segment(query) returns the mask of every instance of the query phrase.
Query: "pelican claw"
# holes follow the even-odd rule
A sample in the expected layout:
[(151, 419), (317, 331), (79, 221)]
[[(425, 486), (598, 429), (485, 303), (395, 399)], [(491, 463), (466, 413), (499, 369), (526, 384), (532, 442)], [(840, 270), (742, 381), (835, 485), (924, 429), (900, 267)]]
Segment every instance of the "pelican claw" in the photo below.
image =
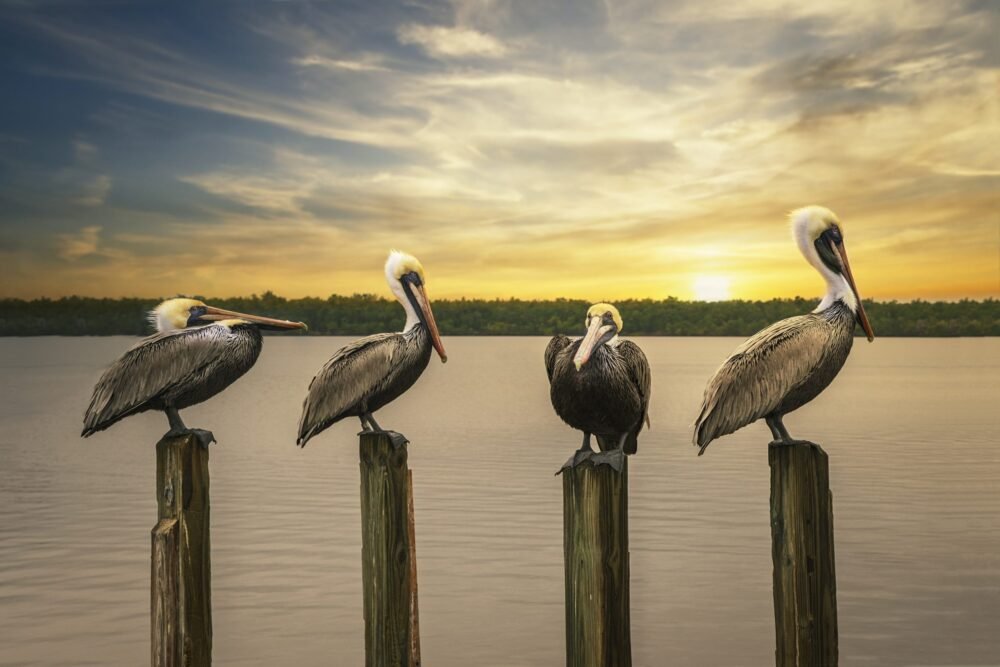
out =
[(591, 460), (595, 467), (599, 465), (604, 464), (611, 466), (616, 472), (621, 473), (624, 465), (625, 455), (623, 449), (618, 448), (611, 450), (594, 454)]
[(577, 467), (595, 456), (595, 452), (589, 448), (582, 448), (575, 451), (573, 455), (567, 460), (556, 474), (556, 476), (568, 469)]
[(203, 448), (208, 449), (209, 445), (217, 441), (213, 433), (209, 430), (193, 428), (189, 430), (199, 441)]
[(407, 445), (410, 441), (403, 434), (393, 431), (383, 431), (390, 439), (394, 447), (398, 448)]

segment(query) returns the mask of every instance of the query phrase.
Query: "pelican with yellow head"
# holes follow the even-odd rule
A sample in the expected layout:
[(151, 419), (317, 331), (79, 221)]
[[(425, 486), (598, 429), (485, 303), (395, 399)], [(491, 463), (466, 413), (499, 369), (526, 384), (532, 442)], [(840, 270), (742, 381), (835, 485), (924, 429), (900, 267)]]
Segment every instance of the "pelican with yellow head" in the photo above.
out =
[(426, 291), (426, 279), (423, 265), (411, 255), (393, 249), (385, 263), (385, 275), (390, 289), (405, 311), (406, 321), (400, 333), (378, 333), (358, 340), (338, 350), (311, 381), (299, 423), (297, 444), (304, 447), (311, 438), (342, 419), (353, 416), (360, 419), (363, 430), (387, 433), (397, 446), (405, 443), (407, 438), (396, 432), (383, 430), (374, 419), (373, 413), (399, 397), (413, 385), (427, 367), (434, 349), (444, 363), (447, 358)]
[[(557, 415), (570, 426), (583, 432), (582, 445), (564, 467), (576, 466), (587, 460), (597, 463), (608, 463), (620, 471), (624, 454), (635, 454), (637, 450), (637, 437), (644, 424), (649, 424), (648, 409), (651, 386), (650, 368), (644, 353), (634, 342), (619, 338), (624, 324), (616, 307), (607, 303), (598, 303), (588, 309), (585, 320), (586, 334), (574, 340), (564, 335), (555, 335), (545, 350), (545, 364), (550, 383), (550, 398)], [(591, 435), (597, 436), (601, 454), (595, 454), (591, 446)]]
[(108, 368), (97, 383), (84, 418), (83, 438), (102, 431), (125, 417), (150, 410), (166, 412), (170, 428), (168, 435), (194, 433), (205, 447), (215, 439), (213, 433), (200, 429), (187, 429), (177, 411), (212, 398), (246, 373), (256, 362), (262, 347), (261, 329), (287, 330), (292, 329), (306, 330), (305, 324), (221, 309), (191, 298), (175, 298), (164, 301), (148, 314), (157, 333), (141, 340)]
[(806, 260), (823, 276), (827, 287), (825, 296), (811, 313), (782, 320), (760, 331), (737, 348), (708, 382), (694, 432), (694, 443), (701, 455), (713, 440), (763, 418), (771, 431), (774, 444), (796, 444), (802, 442), (791, 438), (782, 421), (784, 416), (811, 401), (829, 385), (842, 368), (852, 347), (856, 325), (860, 325), (869, 341), (874, 340), (874, 334), (865, 311), (844, 244), (843, 224), (831, 210), (820, 206), (807, 206), (790, 213), (793, 237)]

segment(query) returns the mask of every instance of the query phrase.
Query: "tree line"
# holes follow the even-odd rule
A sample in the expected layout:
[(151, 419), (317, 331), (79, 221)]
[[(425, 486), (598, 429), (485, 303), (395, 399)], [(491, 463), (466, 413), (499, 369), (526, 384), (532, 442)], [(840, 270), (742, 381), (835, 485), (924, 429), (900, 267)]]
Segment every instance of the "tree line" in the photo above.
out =
[[(703, 336), (747, 336), (777, 320), (812, 310), (819, 300), (798, 298), (759, 301), (739, 300), (716, 302), (683, 301), (672, 297), (663, 300), (631, 299), (615, 302), (624, 320), (624, 335)], [(0, 299), (0, 336), (74, 335), (145, 335), (152, 331), (146, 315), (161, 299), (68, 297), (55, 299)], [(546, 335), (581, 332), (588, 301), (572, 300), (464, 299), (434, 301), (433, 308), (442, 335)], [(400, 330), (404, 320), (403, 311), (395, 301), (368, 294), (288, 299), (269, 292), (248, 297), (205, 299), (209, 304), (232, 310), (306, 322), (314, 335), (362, 335), (375, 332)], [(1000, 300), (989, 299), (981, 301), (929, 302), (864, 301), (877, 336), (1000, 336)]]

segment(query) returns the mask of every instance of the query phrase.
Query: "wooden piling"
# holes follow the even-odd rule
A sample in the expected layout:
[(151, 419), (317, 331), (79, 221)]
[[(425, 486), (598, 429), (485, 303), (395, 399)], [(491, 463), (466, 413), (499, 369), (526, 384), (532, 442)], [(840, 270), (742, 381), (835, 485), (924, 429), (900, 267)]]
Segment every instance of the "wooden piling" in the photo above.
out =
[(410, 657), (412, 667), (420, 667), (421, 663), (419, 628), (419, 611), (417, 578), (414, 511), (413, 494), (413, 477), (412, 470), (408, 470), (407, 482), (408, 486), (408, 495), (407, 499), (410, 578)]
[(151, 664), (155, 667), (207, 667), (211, 665), (212, 643), (208, 450), (193, 436), (164, 437), (156, 446), (157, 460), (156, 494), (158, 509), (158, 522), (152, 530), (151, 587)]
[(828, 457), (820, 446), (809, 443), (793, 445), (771, 445), (768, 450), (771, 475), (770, 513), (772, 533), (773, 580), (776, 636), (776, 667), (835, 667), (838, 663), (838, 636), (832, 498), (829, 488)]
[(419, 639), (415, 636), (417, 614), (415, 553), (412, 548), (412, 509), (409, 471), (407, 465), (407, 445), (396, 447), (386, 435), (381, 433), (361, 433), (360, 444), (363, 605), (365, 625), (366, 667), (416, 667), (419, 663)]
[(563, 471), (565, 597), (567, 667), (631, 667), (628, 523), (628, 480), (626, 459), (620, 474), (607, 464), (595, 465), (589, 460)]

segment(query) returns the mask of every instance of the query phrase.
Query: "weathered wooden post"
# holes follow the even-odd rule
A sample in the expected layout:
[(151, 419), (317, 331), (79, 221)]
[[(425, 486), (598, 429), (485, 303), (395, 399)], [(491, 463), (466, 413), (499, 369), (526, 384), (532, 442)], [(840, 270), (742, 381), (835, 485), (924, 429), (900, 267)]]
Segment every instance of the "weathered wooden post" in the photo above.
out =
[(410, 569), (410, 657), (412, 667), (420, 667), (421, 662), (420, 651), (419, 624), (419, 616), (415, 530), (413, 494), (413, 477), (412, 470), (408, 470), (407, 482), (408, 486), (407, 510), (408, 516), (409, 561)]
[(835, 667), (838, 663), (838, 637), (832, 499), (829, 487), (828, 457), (820, 446), (808, 443), (792, 445), (772, 445), (768, 448), (771, 477), (770, 514), (772, 533), (773, 583), (776, 636), (776, 666), (781, 667)]
[(416, 570), (414, 545), (411, 478), (407, 465), (407, 445), (395, 446), (385, 433), (362, 432), (360, 438), (362, 549), (363, 605), (365, 624), (366, 667), (418, 667), (420, 661), (417, 622)]
[(174, 437), (165, 437), (156, 444), (158, 522), (152, 530), (151, 597), (151, 664), (155, 667), (206, 667), (211, 665), (212, 643), (208, 450), (192, 434)]
[(628, 523), (628, 485), (627, 462), (625, 458), (621, 472), (606, 464), (595, 465), (591, 459), (562, 470), (564, 514), (564, 560), (565, 574), (567, 667), (631, 667)]

